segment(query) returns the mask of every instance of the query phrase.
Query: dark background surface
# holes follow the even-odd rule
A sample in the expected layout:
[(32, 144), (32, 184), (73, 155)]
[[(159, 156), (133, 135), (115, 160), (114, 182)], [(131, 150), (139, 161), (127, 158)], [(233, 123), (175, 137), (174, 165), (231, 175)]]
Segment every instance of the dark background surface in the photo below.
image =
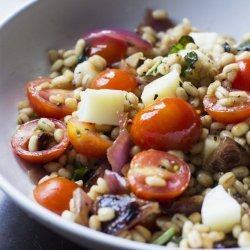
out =
[(8, 198), (0, 189), (0, 250), (60, 250), (88, 250), (90, 249), (83, 248), (67, 240), (56, 234), (49, 229), (30, 218)]

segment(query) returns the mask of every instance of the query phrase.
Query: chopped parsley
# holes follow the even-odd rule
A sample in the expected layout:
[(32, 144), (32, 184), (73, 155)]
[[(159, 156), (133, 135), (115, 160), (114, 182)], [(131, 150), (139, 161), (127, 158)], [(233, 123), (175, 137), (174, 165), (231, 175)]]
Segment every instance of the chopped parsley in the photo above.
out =
[(190, 52), (189, 52), (185, 55), (184, 60), (185, 58), (186, 65), (187, 66), (183, 67), (181, 75), (184, 76), (190, 75), (191, 74), (193, 69), (194, 69), (194, 65), (198, 60), (198, 56), (196, 52), (192, 51)]
[(194, 43), (194, 41), (192, 37), (187, 35), (183, 36), (182, 36), (178, 42), (178, 43), (171, 47), (169, 53), (167, 54), (171, 54), (179, 52), (181, 50), (185, 49), (186, 45), (189, 43)]
[(85, 166), (79, 161), (75, 160), (74, 162), (75, 170), (74, 170), (72, 179), (75, 181), (82, 180), (84, 176), (88, 173), (89, 169)]

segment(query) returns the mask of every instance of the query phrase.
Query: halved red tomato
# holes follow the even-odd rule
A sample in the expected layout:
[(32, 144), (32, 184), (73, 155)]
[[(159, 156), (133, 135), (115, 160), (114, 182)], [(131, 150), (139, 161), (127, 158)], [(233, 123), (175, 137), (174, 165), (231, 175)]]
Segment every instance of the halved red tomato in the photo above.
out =
[(235, 104), (234, 106), (230, 107), (223, 106), (217, 103), (218, 99), (217, 98), (213, 96), (214, 97), (205, 96), (203, 100), (204, 107), (207, 113), (215, 120), (219, 122), (226, 123), (237, 123), (242, 121), (250, 117), (250, 95), (248, 95), (248, 99), (247, 102), (240, 104)]
[(20, 126), (12, 137), (11, 140), (11, 144), (13, 149), (15, 153), (25, 160), (33, 163), (37, 163), (41, 164), (49, 162), (58, 158), (67, 148), (69, 141), (65, 124), (62, 121), (54, 119), (49, 119), (55, 124), (56, 128), (58, 128), (63, 129), (64, 133), (64, 136), (61, 142), (49, 149), (38, 151), (32, 152), (28, 151), (27, 146), (28, 148), (28, 142), (34, 131), (37, 127), (39, 119), (38, 119), (26, 123)]
[(49, 100), (50, 96), (55, 95), (59, 95), (63, 97), (65, 99), (69, 97), (73, 97), (73, 90), (65, 89), (39, 89), (39, 85), (40, 85), (46, 82), (50, 82), (52, 80), (49, 78), (37, 78), (27, 83), (27, 95), (31, 106), (34, 110), (36, 114), (41, 117), (54, 118), (60, 119), (61, 118), (67, 115), (71, 115), (76, 109), (77, 108), (73, 109), (72, 108), (60, 103), (56, 104), (50, 102)]
[(112, 141), (105, 138), (103, 138), (97, 133), (93, 124), (78, 121), (76, 118), (71, 118), (67, 124), (67, 128), (69, 139), (76, 151), (87, 156), (92, 157), (105, 157), (106, 155), (107, 149), (112, 145)]
[(142, 148), (144, 149), (173, 150), (188, 150), (199, 138), (201, 131), (201, 124), (200, 119), (193, 107), (182, 99), (176, 98), (165, 98), (143, 109), (137, 113), (133, 120), (131, 128), (131, 133), (133, 141)]
[(127, 92), (133, 91), (136, 87), (137, 84), (136, 79), (134, 76), (126, 72), (119, 69), (108, 69), (104, 71), (103, 71), (94, 78), (90, 87), (90, 88), (95, 89), (107, 89), (120, 90), (129, 91)]
[(92, 39), (89, 41), (90, 45), (89, 49), (86, 53), (90, 56), (97, 55), (102, 56), (106, 60), (108, 65), (110, 65), (121, 60), (121, 59), (125, 57), (128, 45), (125, 41), (120, 40), (107, 36), (100, 36), (102, 37), (97, 37)]
[(232, 87), (236, 89), (248, 91), (250, 91), (250, 59), (243, 59), (245, 60), (241, 60), (237, 61), (237, 63), (239, 67), (239, 69), (236, 77), (232, 83)]
[[(140, 198), (148, 200), (156, 200), (162, 202), (172, 199), (180, 195), (184, 192), (188, 185), (190, 180), (191, 175), (189, 167), (185, 162), (178, 158), (166, 152), (154, 150), (149, 150), (147, 151), (143, 151), (135, 155), (132, 160), (130, 164), (130, 168), (128, 172), (128, 181), (130, 186), (133, 193)], [(150, 186), (146, 178), (153, 178), (152, 182)], [(156, 181), (160, 179), (162, 183)], [(154, 180), (157, 183), (153, 183)]]
[(73, 191), (77, 188), (79, 188), (79, 187), (76, 183), (65, 178), (59, 177), (55, 177), (57, 178), (52, 178), (45, 181), (40, 184), (35, 188), (33, 192), (35, 200), (41, 205), (46, 208), (55, 213), (59, 215), (64, 211), (69, 209), (69, 202), (73, 195)]

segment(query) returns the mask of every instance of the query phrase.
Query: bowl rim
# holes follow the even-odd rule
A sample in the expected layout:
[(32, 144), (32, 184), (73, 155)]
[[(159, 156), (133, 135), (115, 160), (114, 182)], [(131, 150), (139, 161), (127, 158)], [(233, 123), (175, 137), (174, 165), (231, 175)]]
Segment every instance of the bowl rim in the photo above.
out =
[[(89, 228), (67, 220), (55, 214), (36, 203), (35, 201), (29, 198), (16, 188), (0, 173), (0, 188), (21, 208), (25, 211), (33, 218), (40, 221), (44, 225), (48, 227), (51, 225), (55, 226), (58, 229), (65, 231), (78, 237), (88, 238), (89, 240), (94, 242), (98, 242), (98, 244), (108, 245), (114, 247), (122, 249), (135, 249), (152, 250), (152, 244), (142, 243), (121, 238), (101, 232), (99, 232)], [(39, 0), (28, 0), (27, 2), (22, 4), (17, 8), (9, 13), (0, 23), (0, 31), (5, 28), (7, 24), (17, 16), (22, 14), (26, 9), (31, 9), (33, 5), (39, 3)], [(160, 246), (154, 245), (154, 250), (160, 250), (165, 249), (165, 246)]]

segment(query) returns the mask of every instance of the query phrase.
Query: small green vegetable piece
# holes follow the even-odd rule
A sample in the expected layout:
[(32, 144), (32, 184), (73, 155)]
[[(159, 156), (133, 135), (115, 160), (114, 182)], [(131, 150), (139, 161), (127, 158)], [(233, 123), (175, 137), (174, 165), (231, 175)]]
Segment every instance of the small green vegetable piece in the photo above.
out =
[(158, 66), (163, 62), (161, 60), (157, 62), (147, 71), (146, 76), (156, 76), (158, 72), (157, 73)]
[(74, 171), (72, 180), (73, 179), (75, 181), (77, 181), (83, 179), (84, 175), (90, 170), (79, 161), (76, 161), (75, 159), (74, 164), (76, 169)]
[(169, 228), (168, 230), (161, 235), (155, 240), (151, 243), (158, 245), (163, 245), (170, 241), (172, 237), (176, 234), (176, 232), (174, 228)]
[(184, 58), (187, 65), (187, 66), (182, 69), (182, 73), (181, 74), (182, 76), (186, 76), (191, 74), (193, 69), (194, 69), (194, 65), (198, 60), (198, 56), (196, 52), (192, 51), (186, 54)]
[(73, 175), (73, 180), (76, 181), (81, 180), (88, 171), (89, 170), (85, 167), (81, 167), (83, 168), (75, 169)]
[(190, 52), (188, 52), (185, 56), (184, 58), (187, 63), (190, 67), (193, 67), (196, 61), (197, 63), (198, 59), (198, 54), (197, 56), (196, 52), (192, 51)]
[(192, 37), (187, 35), (183, 36), (182, 36), (178, 42), (178, 43), (171, 47), (169, 53), (167, 54), (171, 54), (179, 52), (181, 50), (185, 49), (185, 46), (189, 43), (194, 43), (194, 41)]

